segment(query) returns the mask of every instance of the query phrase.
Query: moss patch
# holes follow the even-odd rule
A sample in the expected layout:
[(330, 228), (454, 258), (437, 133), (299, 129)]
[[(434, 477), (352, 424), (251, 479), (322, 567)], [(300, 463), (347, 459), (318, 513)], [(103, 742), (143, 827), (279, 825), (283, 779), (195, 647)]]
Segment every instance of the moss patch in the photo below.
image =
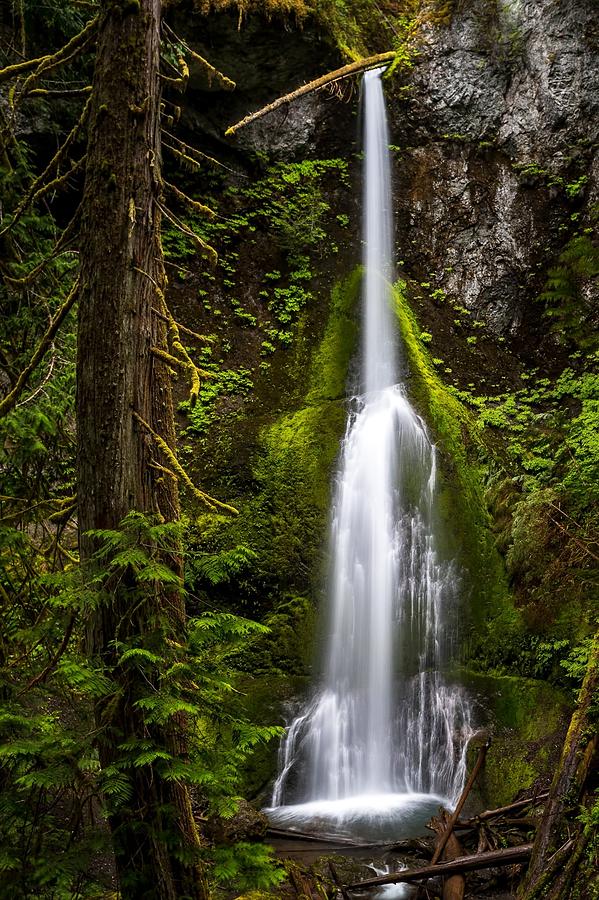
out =
[(474, 652), (483, 637), (503, 631), (514, 631), (520, 628), (518, 615), (511, 601), (502, 560), (496, 548), (489, 515), (484, 498), (483, 468), (480, 459), (481, 442), (474, 417), (442, 381), (436, 371), (412, 310), (409, 305), (406, 282), (400, 281), (395, 286), (396, 309), (409, 371), (408, 383), (410, 392), (418, 409), (422, 412), (433, 433), (444, 461), (444, 471), (449, 476), (450, 488), (443, 502), (449, 507), (445, 512), (446, 519), (450, 519), (458, 544), (470, 591), (471, 628), (470, 653)]
[(483, 675), (469, 671), (461, 673), (466, 685), (484, 707), (492, 742), (479, 785), (481, 802), (491, 808), (508, 804), (522, 791), (532, 786), (537, 780), (540, 773), (551, 773), (551, 763), (557, 761), (562, 743), (562, 734), (571, 706), (566, 695), (561, 691), (537, 680), (511, 676)]

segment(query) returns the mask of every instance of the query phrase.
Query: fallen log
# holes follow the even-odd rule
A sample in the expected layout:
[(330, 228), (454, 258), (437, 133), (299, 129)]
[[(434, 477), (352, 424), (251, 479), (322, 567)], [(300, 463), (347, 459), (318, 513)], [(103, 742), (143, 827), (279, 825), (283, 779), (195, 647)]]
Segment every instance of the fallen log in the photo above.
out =
[(237, 131), (254, 121), (286, 104), (296, 100), (302, 96), (328, 85), (361, 72), (393, 61), (397, 55), (395, 51), (388, 51), (347, 65), (318, 78), (279, 98), (257, 111), (249, 115), (226, 130), (225, 137), (233, 136)]
[(358, 847), (368, 847), (373, 846), (368, 843), (364, 844), (349, 838), (345, 838), (332, 835), (320, 835), (308, 832), (299, 831), (292, 829), (287, 829), (272, 827), (268, 827), (266, 834), (274, 838), (295, 840), (309, 842), (324, 843), (328, 843), (341, 846)]
[(523, 799), (502, 807), (491, 810), (486, 810), (468, 819), (461, 819), (457, 821), (454, 827), (461, 828), (474, 826), (482, 822), (505, 815), (507, 813), (514, 812), (520, 809), (523, 809), (530, 805), (535, 805), (542, 802), (549, 796), (548, 792), (543, 792), (534, 797)]
[(432, 866), (439, 860), (452, 833), (453, 829), (473, 785), (484, 763), (490, 744), (490, 740), (487, 740), (485, 744), (480, 748), (476, 762), (468, 779), (456, 806), (450, 818), (448, 819), (445, 832), (439, 838), (431, 863)]
[(406, 883), (451, 874), (513, 864), (529, 860), (532, 850), (533, 844), (529, 843), (503, 849), (461, 857), (455, 860), (433, 864), (416, 869), (399, 871), (365, 881), (353, 883), (347, 886), (346, 890), (357, 891), (389, 884)]

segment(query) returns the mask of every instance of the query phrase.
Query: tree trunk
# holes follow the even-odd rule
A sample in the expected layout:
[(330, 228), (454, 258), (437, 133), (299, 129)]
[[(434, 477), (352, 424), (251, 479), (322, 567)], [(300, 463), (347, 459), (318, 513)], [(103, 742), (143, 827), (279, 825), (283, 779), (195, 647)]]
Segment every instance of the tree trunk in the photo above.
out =
[[(164, 461), (150, 434), (138, 423), (135, 413), (174, 448), (173, 410), (167, 368), (151, 350), (166, 345), (165, 325), (153, 309), (160, 310), (165, 281), (160, 240), (161, 157), (160, 152), (160, 0), (104, 0), (100, 17), (82, 220), (77, 399), (78, 433), (78, 496), (82, 562), (90, 568), (96, 544), (87, 532), (92, 529), (115, 529), (132, 509), (168, 523), (179, 516), (177, 484), (151, 465)], [(149, 632), (159, 641), (180, 636), (184, 628), (184, 607), (180, 592), (153, 582), (141, 601), (132, 572), (125, 571), (105, 583), (107, 598), (91, 616), (88, 631), (89, 654), (107, 665), (115, 682), (115, 695), (97, 704), (96, 720), (101, 767), (124, 765), (131, 792), (129, 799), (108, 809), (122, 898), (150, 897), (165, 900), (208, 897), (207, 883), (197, 860), (200, 844), (186, 787), (163, 779), (152, 765), (127, 766), (121, 744), (149, 739), (178, 757), (186, 757), (185, 721), (171, 721), (165, 727), (147, 723), (135, 703), (158, 678), (159, 673), (118, 665), (114, 639), (133, 644)], [(180, 574), (181, 560), (172, 554), (166, 562)]]

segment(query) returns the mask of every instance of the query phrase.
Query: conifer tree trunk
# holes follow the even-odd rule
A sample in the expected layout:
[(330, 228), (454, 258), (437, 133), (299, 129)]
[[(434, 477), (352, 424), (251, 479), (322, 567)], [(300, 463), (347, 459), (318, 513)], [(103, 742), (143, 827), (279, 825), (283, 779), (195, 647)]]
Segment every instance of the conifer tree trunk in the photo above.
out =
[[(174, 424), (168, 371), (151, 349), (165, 347), (165, 327), (160, 315), (165, 279), (159, 234), (161, 181), (159, 60), (161, 0), (103, 0), (99, 28), (82, 220), (77, 401), (79, 521), (82, 563), (93, 566), (94, 540), (85, 534), (91, 529), (115, 529), (132, 509), (169, 523), (179, 518), (177, 483), (154, 466), (164, 462), (150, 432), (140, 425), (136, 414), (173, 448)], [(105, 583), (107, 597), (90, 619), (88, 631), (88, 654), (105, 662), (115, 681), (115, 694), (95, 708), (101, 767), (123, 763), (122, 743), (148, 739), (185, 758), (185, 721), (150, 726), (134, 703), (158, 674), (118, 665), (114, 640), (133, 643), (145, 633), (153, 633), (157, 641), (178, 637), (184, 628), (183, 600), (177, 591), (154, 582), (142, 600), (131, 586), (132, 574), (125, 571)], [(197, 865), (198, 836), (186, 787), (162, 778), (152, 765), (125, 768), (132, 794), (127, 802), (113, 805), (109, 815), (122, 898), (152, 897), (157, 900), (202, 899), (208, 894), (203, 870)], [(167, 564), (180, 572), (181, 560), (171, 554)]]

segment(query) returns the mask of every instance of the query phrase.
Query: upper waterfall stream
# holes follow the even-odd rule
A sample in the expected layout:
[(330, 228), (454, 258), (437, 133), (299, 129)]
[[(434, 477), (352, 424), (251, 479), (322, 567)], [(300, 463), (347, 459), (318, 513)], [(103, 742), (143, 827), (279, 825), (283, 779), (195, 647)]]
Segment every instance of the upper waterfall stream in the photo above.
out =
[(443, 802), (453, 804), (464, 782), (466, 745), (471, 735), (470, 708), (462, 690), (446, 681), (443, 673), (455, 655), (455, 631), (459, 582), (457, 566), (443, 555), (440, 527), (436, 452), (425, 426), (408, 401), (399, 377), (402, 369), (393, 308), (393, 226), (389, 144), (381, 69), (364, 75), (363, 310), (360, 394), (352, 399), (335, 487), (331, 520), (326, 657), (322, 679), (313, 697), (292, 723), (281, 746), (279, 774), (274, 787), (269, 817), (278, 823), (319, 826), (331, 830), (347, 829), (382, 835), (391, 826), (419, 824)]

